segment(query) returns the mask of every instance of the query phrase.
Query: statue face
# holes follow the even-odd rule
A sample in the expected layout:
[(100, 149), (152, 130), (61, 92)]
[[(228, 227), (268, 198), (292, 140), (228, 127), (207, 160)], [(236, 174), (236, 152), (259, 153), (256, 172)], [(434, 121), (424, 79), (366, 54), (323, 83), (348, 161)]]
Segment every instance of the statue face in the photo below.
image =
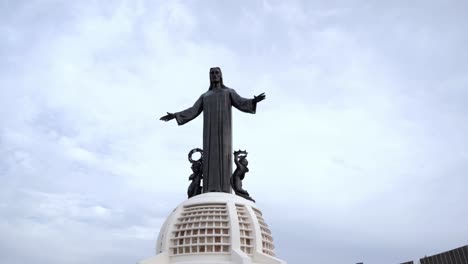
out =
[(222, 78), (222, 74), (220, 69), (219, 67), (215, 67), (210, 69), (210, 81), (213, 83), (217, 83), (221, 82)]
[(198, 162), (196, 162), (192, 164), (192, 170), (194, 173), (198, 173), (202, 171), (202, 164)]
[(240, 160), (240, 162), (243, 166), (247, 166), (248, 164), (248, 163), (247, 159), (244, 158)]

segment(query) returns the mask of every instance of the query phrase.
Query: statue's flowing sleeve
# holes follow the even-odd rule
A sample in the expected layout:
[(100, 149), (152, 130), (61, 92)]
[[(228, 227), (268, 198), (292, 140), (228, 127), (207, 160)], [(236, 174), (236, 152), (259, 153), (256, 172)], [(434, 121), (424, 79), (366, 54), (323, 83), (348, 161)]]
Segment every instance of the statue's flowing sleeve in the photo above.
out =
[(176, 118), (178, 125), (182, 125), (192, 120), (198, 116), (203, 110), (203, 98), (201, 95), (200, 98), (195, 102), (193, 106), (182, 111), (175, 113)]
[(237, 94), (237, 93), (234, 89), (230, 89), (231, 102), (234, 107), (241, 111), (248, 113), (255, 114), (256, 112), (256, 102), (253, 101), (253, 99), (248, 99), (244, 98)]

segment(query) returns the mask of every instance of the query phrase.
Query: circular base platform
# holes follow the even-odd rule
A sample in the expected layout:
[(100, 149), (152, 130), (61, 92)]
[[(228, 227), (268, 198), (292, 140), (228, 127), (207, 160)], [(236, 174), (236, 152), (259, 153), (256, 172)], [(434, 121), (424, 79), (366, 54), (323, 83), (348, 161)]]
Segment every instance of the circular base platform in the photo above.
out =
[(253, 202), (229, 193), (214, 192), (197, 195), (181, 203), (169, 216), (161, 228), (157, 243), (157, 256), (140, 262), (140, 264), (177, 263), (261, 263), (287, 263), (275, 257), (273, 239), (270, 230), (264, 220), (262, 213)]

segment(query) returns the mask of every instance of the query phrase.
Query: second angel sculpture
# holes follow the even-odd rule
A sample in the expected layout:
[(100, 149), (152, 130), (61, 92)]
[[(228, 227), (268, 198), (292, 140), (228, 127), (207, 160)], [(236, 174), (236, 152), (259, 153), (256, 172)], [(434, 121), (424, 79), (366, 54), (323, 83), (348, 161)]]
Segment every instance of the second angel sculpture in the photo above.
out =
[(249, 172), (248, 166), (248, 162), (247, 158), (248, 152), (244, 150), (244, 151), (239, 150), (234, 152), (234, 161), (236, 165), (236, 168), (230, 180), (232, 188), (234, 191), (236, 195), (243, 197), (254, 202), (256, 201), (251, 197), (250, 196), (248, 192), (242, 188), (242, 181), (244, 178), (246, 173)]

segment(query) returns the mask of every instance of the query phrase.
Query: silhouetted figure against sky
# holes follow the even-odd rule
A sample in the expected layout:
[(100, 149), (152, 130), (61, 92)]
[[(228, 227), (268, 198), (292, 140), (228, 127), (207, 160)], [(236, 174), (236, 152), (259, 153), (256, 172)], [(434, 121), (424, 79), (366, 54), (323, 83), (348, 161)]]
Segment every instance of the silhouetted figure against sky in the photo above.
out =
[(248, 192), (242, 188), (242, 181), (244, 178), (246, 173), (249, 172), (248, 165), (248, 160), (246, 159), (248, 152), (239, 150), (234, 152), (234, 159), (236, 166), (236, 168), (231, 178), (231, 184), (234, 191), (236, 195), (243, 197), (254, 202), (255, 202), (255, 200), (251, 198)]
[(210, 68), (210, 85), (209, 90), (200, 96), (193, 106), (185, 110), (174, 113), (168, 113), (160, 119), (164, 121), (168, 121), (175, 118), (178, 124), (182, 125), (194, 119), (202, 112), (204, 114), (203, 137), (203, 192), (231, 192), (230, 179), (232, 172), (232, 115), (231, 110), (232, 106), (243, 112), (255, 114), (257, 103), (265, 99), (264, 93), (254, 97), (253, 99), (247, 99), (238, 95), (235, 90), (227, 87), (223, 83), (222, 74), (219, 67)]
[[(192, 173), (188, 179), (192, 181), (187, 191), (188, 197), (189, 198), (202, 193), (201, 181), (203, 177), (202, 175), (203, 171), (203, 152), (200, 148), (195, 148), (189, 152), (188, 157), (189, 160), (192, 164), (191, 168), (193, 173)], [(199, 152), (201, 155), (199, 160), (194, 160), (193, 161), (192, 156), (195, 152)]]

